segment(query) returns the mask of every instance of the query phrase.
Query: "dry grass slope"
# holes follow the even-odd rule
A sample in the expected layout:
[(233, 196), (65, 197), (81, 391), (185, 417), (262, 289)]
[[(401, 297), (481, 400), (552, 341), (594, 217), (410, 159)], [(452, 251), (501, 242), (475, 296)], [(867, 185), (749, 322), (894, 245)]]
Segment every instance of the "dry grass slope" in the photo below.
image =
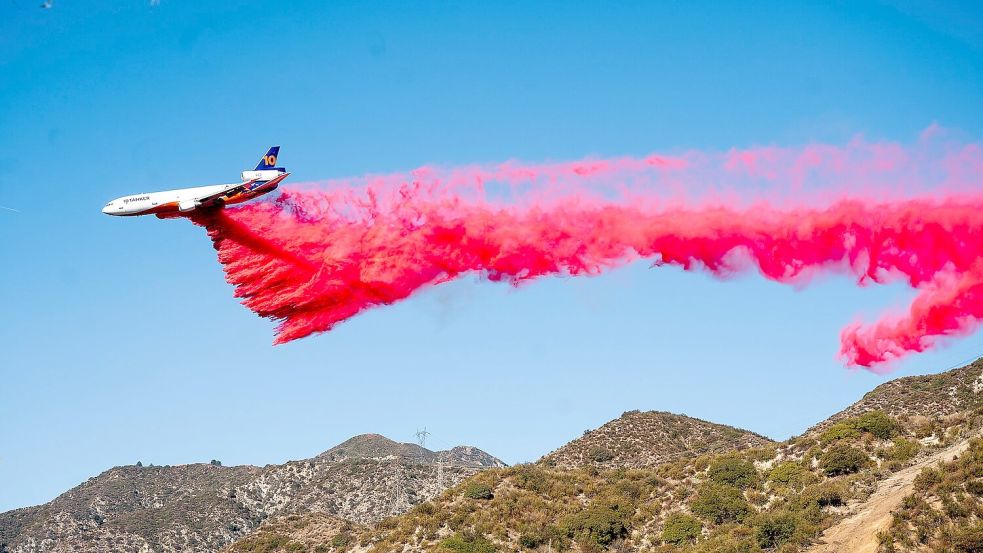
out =
[(590, 431), (544, 457), (540, 462), (547, 465), (570, 469), (586, 465), (592, 465), (602, 468), (639, 468), (652, 467), (687, 457), (705, 454), (767, 446), (774, 443), (769, 439), (749, 431), (671, 413), (651, 411), (647, 412), (630, 411), (594, 430)]

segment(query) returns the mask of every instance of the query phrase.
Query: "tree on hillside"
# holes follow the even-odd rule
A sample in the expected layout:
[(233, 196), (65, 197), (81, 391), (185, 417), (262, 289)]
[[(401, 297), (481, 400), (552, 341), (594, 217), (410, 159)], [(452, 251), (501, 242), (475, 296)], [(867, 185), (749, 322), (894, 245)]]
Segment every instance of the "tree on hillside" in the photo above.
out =
[(727, 456), (713, 461), (709, 466), (707, 474), (709, 480), (721, 484), (731, 485), (740, 489), (745, 489), (754, 486), (758, 483), (759, 476), (754, 466), (751, 462), (735, 457)]
[(837, 444), (828, 450), (820, 459), (820, 466), (828, 476), (834, 476), (855, 473), (869, 464), (870, 460), (864, 452), (858, 449), (845, 444)]

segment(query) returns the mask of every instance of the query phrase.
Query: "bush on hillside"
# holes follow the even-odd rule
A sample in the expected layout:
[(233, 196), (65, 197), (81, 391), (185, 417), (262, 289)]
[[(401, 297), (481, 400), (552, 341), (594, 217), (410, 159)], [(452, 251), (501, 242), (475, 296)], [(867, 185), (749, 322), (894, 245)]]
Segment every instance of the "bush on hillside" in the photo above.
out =
[(983, 551), (983, 523), (978, 523), (973, 526), (954, 530), (949, 538), (953, 546), (954, 550), (958, 553), (978, 553)]
[(598, 463), (606, 462), (615, 458), (615, 454), (609, 450), (601, 446), (592, 446), (588, 452), (588, 458), (592, 461)]
[(904, 439), (899, 437), (894, 439), (892, 446), (880, 452), (879, 455), (886, 460), (904, 462), (911, 460), (918, 452), (920, 448), (920, 444), (916, 441)]
[(682, 513), (674, 513), (666, 519), (661, 537), (663, 542), (676, 545), (694, 542), (702, 534), (702, 523), (695, 517)]
[(464, 488), (464, 495), (466, 498), (478, 500), (489, 500), (494, 497), (493, 490), (486, 484), (479, 482), (471, 482)]
[(892, 438), (901, 433), (901, 426), (896, 420), (882, 411), (869, 411), (855, 418), (855, 426), (859, 431), (869, 433), (878, 438), (885, 440)]
[(755, 525), (755, 535), (759, 546), (763, 549), (771, 549), (776, 548), (792, 540), (796, 534), (805, 524), (800, 518), (793, 514), (787, 513), (765, 514), (760, 516)]
[[(729, 531), (710, 536), (694, 545), (684, 549), (688, 553), (762, 553), (755, 540), (753, 532), (747, 528), (742, 526), (732, 527)], [(670, 552), (675, 553), (677, 548), (672, 548)]]
[(983, 496), (983, 480), (977, 479), (966, 482), (965, 487), (967, 492), (976, 496)]
[(901, 434), (902, 428), (899, 422), (882, 411), (870, 411), (860, 415), (842, 420), (829, 427), (820, 437), (821, 443), (826, 444), (839, 440), (857, 438), (863, 433), (868, 433), (882, 440), (890, 439)]
[(734, 487), (706, 481), (700, 488), (691, 506), (692, 512), (700, 517), (718, 524), (726, 522), (739, 522), (746, 518), (751, 509), (740, 490)]
[(517, 487), (539, 493), (545, 493), (550, 489), (551, 485), (550, 480), (546, 472), (542, 469), (533, 465), (526, 464), (514, 466), (511, 470), (513, 480)]
[(839, 440), (856, 438), (860, 436), (860, 433), (855, 426), (848, 421), (841, 421), (834, 424), (821, 434), (820, 438), (821, 444), (827, 444)]
[(751, 462), (736, 457), (726, 456), (715, 460), (711, 462), (707, 470), (707, 476), (710, 481), (720, 484), (724, 484), (736, 487), (740, 489), (745, 489), (756, 485), (759, 480), (759, 474)]
[(774, 484), (795, 490), (799, 490), (814, 482), (816, 478), (813, 474), (798, 463), (793, 461), (787, 461), (772, 468), (768, 475), (768, 481)]
[(472, 533), (464, 533), (452, 536), (441, 541), (439, 545), (442, 550), (449, 551), (455, 553), (495, 553), (496, 550), (493, 544), (482, 536)]
[(870, 463), (868, 456), (863, 451), (845, 444), (836, 444), (820, 457), (820, 468), (829, 476), (833, 476), (856, 473)]
[(627, 535), (628, 530), (622, 513), (615, 507), (604, 505), (593, 505), (566, 518), (561, 525), (567, 532), (568, 536), (580, 540), (584, 538), (601, 546), (606, 546), (618, 539)]
[(943, 481), (943, 473), (939, 468), (931, 467), (927, 467), (920, 472), (915, 478), (913, 484), (916, 491), (927, 491)]
[(569, 545), (569, 540), (562, 530), (554, 526), (550, 525), (540, 529), (525, 529), (520, 533), (519, 544), (523, 549), (534, 550), (542, 546), (547, 546), (554, 550), (561, 551), (566, 549)]

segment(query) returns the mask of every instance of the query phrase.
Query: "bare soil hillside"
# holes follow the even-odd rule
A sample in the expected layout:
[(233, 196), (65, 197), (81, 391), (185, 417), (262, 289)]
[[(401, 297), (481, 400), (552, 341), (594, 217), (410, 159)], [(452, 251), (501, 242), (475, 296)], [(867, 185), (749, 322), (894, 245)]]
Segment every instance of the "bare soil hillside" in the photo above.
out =
[(877, 535), (891, 525), (894, 511), (900, 506), (905, 497), (913, 492), (915, 479), (924, 468), (948, 461), (960, 455), (969, 448), (970, 436), (965, 439), (923, 458), (916, 463), (879, 482), (876, 491), (868, 498), (851, 506), (851, 514), (838, 523), (823, 532), (817, 544), (807, 549), (808, 553), (877, 553), (879, 544)]

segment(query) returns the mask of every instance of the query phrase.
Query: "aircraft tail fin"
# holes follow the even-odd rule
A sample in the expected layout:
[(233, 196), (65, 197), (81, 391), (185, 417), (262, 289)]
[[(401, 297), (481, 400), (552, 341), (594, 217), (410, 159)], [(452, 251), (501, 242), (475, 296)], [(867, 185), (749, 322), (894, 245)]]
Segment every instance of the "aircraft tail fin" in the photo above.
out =
[(270, 170), (275, 169), (280, 146), (273, 146), (268, 151), (261, 159), (255, 169), (256, 171), (263, 170)]

